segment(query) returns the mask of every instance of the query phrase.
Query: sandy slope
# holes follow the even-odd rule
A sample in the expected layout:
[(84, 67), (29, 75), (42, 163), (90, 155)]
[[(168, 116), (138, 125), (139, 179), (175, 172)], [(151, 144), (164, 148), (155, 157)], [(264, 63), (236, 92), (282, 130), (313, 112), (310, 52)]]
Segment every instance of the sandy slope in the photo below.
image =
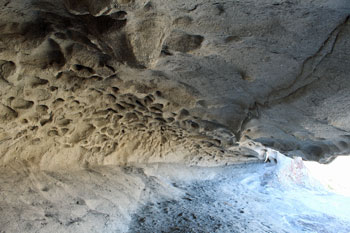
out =
[(330, 193), (311, 183), (307, 186), (293, 183), (289, 180), (278, 180), (278, 166), (272, 164), (252, 163), (247, 164), (213, 168), (188, 167), (174, 164), (156, 164), (139, 167), (98, 167), (77, 171), (46, 171), (36, 172), (28, 170), (8, 168), (0, 172), (0, 232), (170, 232), (336, 232), (350, 232), (350, 198)]

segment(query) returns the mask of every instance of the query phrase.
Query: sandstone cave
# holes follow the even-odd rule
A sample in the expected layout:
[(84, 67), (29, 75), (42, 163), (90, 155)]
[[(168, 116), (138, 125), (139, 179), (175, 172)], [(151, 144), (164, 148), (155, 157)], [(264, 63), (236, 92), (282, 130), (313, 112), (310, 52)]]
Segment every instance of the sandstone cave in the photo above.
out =
[(163, 233), (168, 232), (188, 233), (265, 232), (279, 233), (286, 232), (349, 233), (350, 227), (350, 0), (0, 0), (0, 233), (115, 232)]

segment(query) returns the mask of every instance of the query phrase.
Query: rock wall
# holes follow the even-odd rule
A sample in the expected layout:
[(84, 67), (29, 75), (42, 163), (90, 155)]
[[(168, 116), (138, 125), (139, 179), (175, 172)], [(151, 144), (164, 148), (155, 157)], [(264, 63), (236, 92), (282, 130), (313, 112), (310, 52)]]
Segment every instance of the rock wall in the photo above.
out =
[(204, 165), (235, 163), (252, 160), (258, 156), (243, 149), (244, 140), (253, 140), (280, 150), (292, 156), (296, 154), (305, 158), (325, 162), (331, 161), (333, 155), (347, 153), (350, 143), (348, 105), (350, 98), (347, 94), (350, 46), (347, 38), (350, 33), (350, 3), (345, 0), (319, 0), (310, 2), (275, 0), (253, 1), (160, 1), (107, 0), (99, 1), (83, 0), (47, 1), (27, 0), (1, 0), (0, 47), (0, 166), (16, 162), (43, 168), (153, 162), (174, 162)]

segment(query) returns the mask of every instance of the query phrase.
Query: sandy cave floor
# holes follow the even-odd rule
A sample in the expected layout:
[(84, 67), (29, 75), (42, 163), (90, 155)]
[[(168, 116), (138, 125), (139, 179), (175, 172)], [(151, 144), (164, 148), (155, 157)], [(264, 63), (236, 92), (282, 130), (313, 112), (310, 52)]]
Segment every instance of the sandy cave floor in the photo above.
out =
[(76, 171), (35, 172), (28, 169), (24, 171), (12, 168), (2, 169), (0, 177), (0, 233), (19, 232), (337, 232), (350, 232), (350, 197), (330, 193), (315, 185), (307, 187), (289, 183), (280, 183), (276, 177), (276, 164), (253, 163), (215, 168), (186, 167), (182, 165), (156, 164), (139, 167), (99, 167)]

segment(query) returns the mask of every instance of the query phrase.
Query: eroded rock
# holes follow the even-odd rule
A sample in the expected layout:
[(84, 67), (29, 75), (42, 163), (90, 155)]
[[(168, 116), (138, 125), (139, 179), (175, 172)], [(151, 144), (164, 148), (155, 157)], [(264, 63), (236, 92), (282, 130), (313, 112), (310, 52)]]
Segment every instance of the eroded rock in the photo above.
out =
[[(1, 166), (15, 161), (26, 161), (47, 168), (70, 166), (165, 162), (175, 162), (208, 166), (254, 160), (260, 157), (235, 142), (253, 141), (279, 150), (290, 156), (297, 155), (307, 159), (328, 162), (337, 155), (349, 152), (350, 143), (347, 108), (349, 100), (347, 80), (348, 66), (349, 5), (348, 1), (304, 3), (266, 1), (262, 3), (250, 2), (216, 2), (200, 1), (196, 3), (185, 1), (131, 1), (127, 0), (81, 1), (16, 1), (6, 2), (1, 10), (0, 41), (0, 108), (1, 130), (16, 140), (16, 147), (11, 149), (7, 143), (1, 143)], [(61, 154), (71, 154), (70, 158), (63, 158)]]

